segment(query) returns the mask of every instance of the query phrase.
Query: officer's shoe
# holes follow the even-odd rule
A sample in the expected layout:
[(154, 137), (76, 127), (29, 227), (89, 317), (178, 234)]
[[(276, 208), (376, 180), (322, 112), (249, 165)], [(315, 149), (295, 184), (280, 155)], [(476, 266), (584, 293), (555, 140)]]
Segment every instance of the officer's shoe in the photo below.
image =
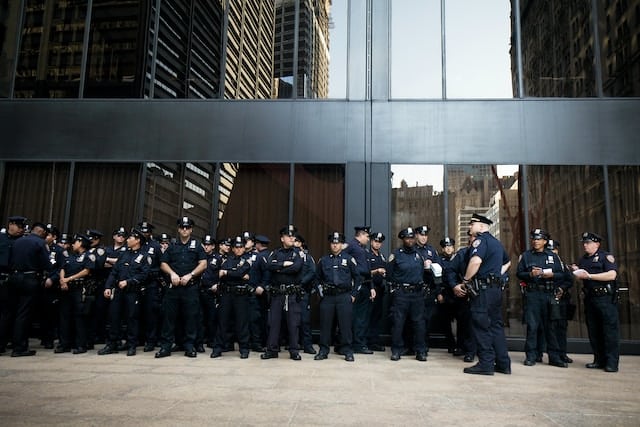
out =
[(162, 348), (157, 352), (155, 354), (155, 358), (162, 358), (171, 356), (171, 351), (163, 348)]
[(11, 354), (11, 357), (24, 357), (33, 356), (37, 353), (36, 352), (35, 350), (26, 350), (18, 351), (14, 350)]
[(370, 349), (374, 351), (384, 352), (386, 350), (385, 347), (379, 344), (373, 344), (369, 346), (369, 350)]
[(328, 358), (328, 356), (327, 354), (323, 352), (320, 352), (314, 356), (314, 360), (323, 360)]
[(143, 350), (145, 352), (150, 352), (155, 350), (155, 346), (151, 344), (146, 344)]
[(569, 365), (565, 362), (560, 360), (550, 360), (549, 363), (550, 366), (554, 366), (563, 368), (567, 368), (568, 366)]
[(174, 344), (170, 351), (172, 352), (176, 352), (185, 350), (183, 346), (178, 344)]
[(473, 362), (474, 360), (474, 356), (472, 355), (465, 355), (463, 359), (464, 362), (469, 363)]
[(132, 356), (136, 355), (136, 348), (134, 347), (130, 347), (127, 351), (127, 356)]
[(607, 372), (611, 373), (618, 372), (618, 367), (610, 366), (605, 366), (604, 371)]
[(399, 361), (401, 357), (399, 352), (392, 352), (390, 359), (390, 360), (395, 361)]
[(269, 351), (265, 351), (265, 352), (261, 354), (260, 358), (263, 360), (271, 359), (274, 358), (278, 358), (279, 354), (276, 352)]
[(203, 345), (202, 344), (198, 344), (197, 346), (196, 344), (195, 350), (199, 353), (204, 353), (205, 351), (205, 349)]
[(184, 355), (186, 357), (193, 358), (197, 357), (197, 352), (196, 350), (192, 348), (193, 349), (185, 350)]
[(240, 358), (243, 359), (247, 359), (249, 356), (249, 352), (241, 352), (240, 354)]
[(496, 365), (494, 369), (495, 372), (501, 373), (507, 375), (511, 375), (511, 367), (509, 366), (504, 367), (500, 367)]
[(593, 363), (587, 363), (585, 366), (586, 368), (591, 369), (602, 369), (603, 367), (600, 363), (596, 362), (591, 362)]
[(350, 362), (354, 362), (355, 358), (354, 360), (354, 355), (352, 354), (348, 354), (346, 355), (345, 356), (345, 361)]
[(427, 361), (427, 357), (425, 353), (421, 352), (418, 352), (415, 357), (417, 361), (425, 362)]
[(537, 363), (536, 362), (535, 360), (525, 359), (524, 363), (522, 363), (526, 366), (533, 366)]
[(295, 352), (296, 353), (290, 353), (290, 359), (298, 361), (302, 359), (299, 353)]
[(213, 358), (218, 358), (222, 356), (222, 352), (219, 350), (215, 350), (211, 353), (210, 357)]
[(107, 344), (107, 345), (96, 353), (99, 355), (106, 355), (116, 353), (118, 353), (118, 351), (117, 347), (111, 344)]
[(128, 345), (126, 343), (118, 342), (117, 345), (117, 350), (120, 351), (128, 350)]
[(313, 345), (308, 345), (304, 347), (304, 353), (309, 354), (316, 354), (316, 351)]
[(362, 354), (373, 354), (373, 351), (367, 347), (366, 346), (361, 348), (360, 348), (354, 351), (355, 353)]
[(54, 353), (58, 354), (62, 353), (66, 353), (71, 351), (71, 349), (67, 347), (61, 346), (63, 345), (59, 345), (54, 349)]
[(78, 354), (82, 354), (87, 352), (87, 349), (84, 347), (78, 347), (72, 351), (72, 354), (76, 355)]
[(573, 359), (572, 359), (566, 355), (562, 355), (561, 358), (561, 360), (567, 363), (573, 363)]
[(468, 374), (485, 375), (494, 375), (494, 370), (487, 370), (476, 364), (476, 365), (469, 367), (463, 368), (463, 372)]

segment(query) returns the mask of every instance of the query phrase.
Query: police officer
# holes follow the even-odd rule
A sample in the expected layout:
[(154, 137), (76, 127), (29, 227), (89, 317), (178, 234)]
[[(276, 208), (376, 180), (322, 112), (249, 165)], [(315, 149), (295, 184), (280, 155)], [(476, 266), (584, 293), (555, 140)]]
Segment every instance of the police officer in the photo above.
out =
[[(197, 352), (202, 353), (205, 351), (204, 346), (205, 342), (215, 335), (215, 331), (208, 331), (208, 325), (209, 321), (207, 307), (209, 295), (212, 293), (205, 288), (200, 280), (199, 287), (199, 301), (197, 319), (197, 335), (195, 347)], [(207, 234), (202, 239), (202, 246), (206, 256), (207, 264), (215, 254), (215, 239), (211, 234)]]
[(445, 271), (446, 277), (446, 284), (449, 288), (454, 296), (454, 308), (457, 327), (456, 331), (457, 347), (458, 352), (454, 351), (454, 356), (460, 355), (464, 355), (463, 361), (469, 363), (474, 361), (476, 353), (476, 343), (472, 333), (471, 314), (469, 296), (465, 294), (457, 295), (454, 288), (461, 282), (466, 273), (471, 248), (475, 237), (469, 234), (468, 246), (459, 249), (451, 259), (448, 267)]
[(46, 225), (37, 221), (32, 227), (31, 233), (15, 241), (12, 248), (11, 257), (11, 273), (9, 277), (9, 287), (10, 303), (15, 313), (15, 317), (13, 333), (13, 349), (11, 357), (32, 356), (37, 352), (29, 349), (29, 333), (31, 325), (32, 308), (42, 282), (43, 276), (49, 265), (49, 252), (45, 242), (46, 232)]
[(390, 255), (387, 270), (388, 279), (391, 283), (392, 292), (395, 294), (391, 312), (393, 321), (392, 328), (392, 336), (391, 361), (400, 361), (401, 354), (405, 347), (403, 336), (403, 330), (407, 317), (411, 320), (413, 331), (413, 347), (418, 361), (427, 361), (426, 353), (424, 311), (423, 283), (425, 261), (415, 248), (416, 236), (413, 228), (409, 227), (400, 231), (397, 237), (403, 240), (403, 246), (397, 249)]
[(162, 233), (159, 240), (156, 240), (153, 235), (154, 226), (149, 221), (142, 221), (137, 224), (137, 229), (143, 234), (144, 240), (142, 249), (151, 260), (146, 282), (142, 285), (140, 298), (141, 304), (140, 314), (144, 337), (145, 345), (142, 351), (147, 352), (154, 351), (158, 343), (162, 321), (162, 297), (164, 278), (160, 269), (160, 262), (162, 254), (169, 245), (171, 238), (168, 234)]
[(236, 236), (232, 243), (232, 251), (219, 267), (219, 284), (213, 286), (219, 294), (218, 329), (217, 337), (211, 357), (216, 358), (221, 356), (224, 349), (233, 345), (228, 341), (231, 324), (235, 326), (235, 333), (239, 346), (240, 358), (244, 359), (248, 358), (250, 349), (249, 314), (250, 297), (255, 293), (254, 289), (249, 283), (251, 263), (244, 255), (246, 242), (243, 236)]
[(200, 243), (191, 237), (194, 223), (192, 219), (185, 216), (177, 220), (179, 237), (163, 254), (161, 258), (161, 270), (169, 276), (170, 284), (164, 299), (164, 320), (162, 330), (162, 336), (161, 349), (155, 354), (155, 358), (163, 358), (171, 355), (172, 346), (175, 340), (175, 333), (176, 321), (180, 313), (184, 323), (184, 355), (191, 358), (196, 357), (195, 342), (197, 334), (198, 286), (199, 277), (205, 270), (207, 265), (205, 253)]
[[(60, 341), (54, 352), (59, 353), (69, 352), (73, 346), (73, 354), (87, 353), (87, 314), (85, 309), (86, 299), (86, 282), (95, 263), (90, 257), (88, 252), (92, 241), (87, 235), (77, 234), (72, 238), (72, 254), (66, 259), (63, 267), (60, 272)], [(71, 327), (73, 323), (76, 333), (72, 336)], [(75, 345), (71, 340), (75, 335)]]
[(346, 362), (354, 362), (352, 343), (352, 304), (355, 300), (356, 293), (362, 279), (358, 271), (356, 260), (342, 249), (345, 239), (343, 234), (336, 231), (329, 235), (330, 249), (331, 254), (323, 256), (316, 267), (319, 292), (322, 297), (319, 306), (320, 314), (320, 348), (313, 360), (327, 359), (332, 336), (332, 326), (334, 315), (337, 319), (340, 335), (340, 354), (344, 354)]
[[(255, 294), (252, 298), (250, 309), (250, 324), (251, 346), (252, 351), (263, 352), (266, 345), (267, 331), (268, 295), (264, 293), (260, 295)], [(266, 272), (266, 260), (270, 252), (268, 248), (271, 241), (267, 236), (259, 234), (255, 236), (255, 242), (256, 249), (255, 260), (252, 264), (250, 275), (251, 285), (255, 288), (259, 287), (266, 288), (264, 280)]]
[(440, 258), (434, 247), (428, 243), (429, 232), (431, 229), (428, 225), (424, 225), (415, 229), (416, 237), (416, 242), (415, 249), (421, 255), (425, 262), (424, 267), (424, 299), (425, 307), (424, 312), (426, 353), (428, 356), (429, 346), (429, 333), (432, 327), (432, 320), (436, 315), (438, 307), (438, 297), (441, 293), (442, 285), (442, 271)]
[(40, 316), (41, 342), (45, 349), (53, 349), (59, 315), (59, 274), (61, 269), (68, 254), (62, 247), (57, 244), (60, 233), (57, 227), (51, 224), (46, 224), (47, 234), (45, 240), (49, 250), (49, 264), (45, 276), (44, 287), (40, 295), (39, 308)]
[(368, 354), (373, 354), (373, 351), (366, 346), (366, 335), (372, 307), (372, 303), (376, 296), (374, 284), (371, 280), (371, 273), (365, 249), (370, 240), (370, 226), (354, 226), (355, 235), (348, 243), (344, 251), (356, 260), (362, 284), (356, 290), (356, 297), (353, 308), (353, 345), (355, 353)]
[(317, 354), (312, 342), (311, 317), (310, 294), (315, 285), (316, 267), (315, 260), (309, 252), (304, 237), (297, 233), (294, 243), (294, 246), (300, 250), (300, 253), (304, 260), (304, 263), (300, 279), (302, 287), (304, 291), (301, 296), (301, 300), (302, 310), (301, 317), (300, 340), (302, 344), (304, 353), (309, 354)]
[(98, 351), (99, 356), (118, 352), (120, 345), (120, 332), (119, 327), (123, 311), (126, 312), (127, 325), (126, 338), (127, 356), (135, 356), (138, 337), (138, 313), (140, 290), (147, 280), (152, 260), (142, 246), (147, 242), (141, 230), (133, 228), (127, 235), (126, 245), (128, 249), (120, 256), (112, 269), (105, 285), (104, 297), (111, 300), (109, 307), (109, 316), (111, 325), (108, 342), (104, 348)]
[(453, 294), (452, 289), (447, 281), (448, 272), (451, 268), (452, 260), (455, 255), (455, 239), (449, 237), (445, 237), (439, 241), (441, 250), (440, 259), (442, 270), (443, 283), (440, 292), (437, 297), (438, 305), (437, 313), (438, 315), (437, 319), (440, 327), (443, 329), (447, 343), (449, 353), (451, 353), (455, 356), (459, 356), (465, 354), (458, 345), (454, 337), (451, 325), (453, 319), (455, 319), (457, 298)]
[(13, 312), (9, 297), (9, 285), (8, 281), (11, 270), (10, 259), (12, 246), (16, 240), (24, 235), (25, 226), (27, 219), (21, 216), (10, 216), (8, 219), (8, 227), (0, 229), (0, 354), (4, 353), (9, 340), (13, 319)]
[(122, 226), (112, 232), (113, 244), (105, 248), (106, 258), (105, 267), (110, 268), (115, 265), (118, 259), (123, 253), (127, 251), (127, 245), (126, 240), (128, 237), (128, 233), (124, 226)]
[(584, 232), (581, 237), (584, 254), (572, 268), (575, 277), (582, 280), (585, 297), (585, 311), (586, 323), (591, 347), (594, 354), (594, 361), (585, 366), (591, 369), (602, 369), (606, 372), (617, 372), (619, 368), (619, 317), (617, 303), (617, 288), (616, 281), (618, 268), (614, 256), (600, 248), (602, 237), (592, 232)]
[(91, 240), (91, 247), (88, 256), (94, 261), (94, 265), (92, 266), (90, 279), (86, 286), (85, 309), (89, 311), (89, 320), (87, 332), (88, 349), (93, 349), (95, 343), (105, 343), (109, 301), (103, 297), (106, 280), (110, 272), (107, 262), (107, 252), (102, 242), (103, 233), (95, 229), (88, 229), (85, 233)]
[(550, 239), (547, 243), (546, 248), (556, 254), (560, 259), (564, 274), (563, 278), (554, 294), (549, 315), (549, 322), (550, 340), (554, 341), (553, 347), (559, 348), (559, 357), (562, 362), (569, 363), (574, 362), (567, 354), (567, 338), (568, 320), (573, 318), (575, 307), (571, 302), (571, 296), (570, 289), (573, 285), (573, 276), (569, 267), (561, 259), (559, 253), (560, 243), (556, 240)]
[(216, 242), (213, 236), (209, 234), (202, 239), (203, 248), (207, 257), (207, 266), (200, 282), (199, 298), (201, 318), (198, 325), (198, 347), (204, 344), (213, 349), (216, 334), (217, 322), (217, 297), (213, 287), (218, 284), (218, 273), (220, 266), (220, 256), (215, 250)]
[(561, 288), (565, 274), (560, 260), (557, 255), (547, 249), (546, 245), (550, 237), (547, 231), (538, 228), (531, 231), (530, 235), (531, 243), (531, 248), (520, 255), (517, 270), (517, 276), (525, 285), (526, 300), (525, 311), (526, 333), (524, 366), (532, 366), (536, 364), (536, 359), (543, 349), (537, 348), (538, 336), (541, 332), (545, 337), (550, 366), (567, 367), (566, 363), (560, 359), (560, 350), (557, 345), (557, 341), (551, 337), (549, 326), (549, 305), (555, 299), (556, 291)]
[(471, 218), (469, 225), (469, 231), (474, 237), (470, 253), (469, 261), (462, 282), (454, 287), (454, 293), (460, 297), (467, 295), (465, 286), (472, 286), (477, 296), (471, 300), (472, 328), (477, 345), (477, 350), (479, 362), (471, 367), (464, 368), (464, 373), (473, 374), (492, 375), (496, 372), (511, 374), (511, 362), (507, 351), (506, 340), (504, 333), (501, 309), (502, 297), (503, 275), (511, 263), (502, 245), (489, 231), (489, 226), (493, 222), (485, 216), (474, 213)]
[[(267, 343), (267, 350), (261, 355), (261, 359), (278, 358), (280, 330), (283, 312), (286, 318), (290, 359), (298, 361), (302, 359), (299, 353), (299, 330), (301, 319), (301, 309), (300, 296), (303, 291), (301, 287), (300, 277), (304, 263), (299, 249), (295, 248), (294, 244), (297, 228), (291, 224), (280, 229), (281, 247), (272, 251), (266, 260), (267, 272), (265, 279), (271, 299), (269, 318), (269, 331)], [(262, 295), (263, 289), (259, 286), (255, 291)]]
[(376, 295), (375, 299), (373, 300), (367, 332), (367, 347), (373, 351), (386, 351), (382, 343), (380, 336), (383, 314), (383, 310), (385, 290), (385, 283), (387, 260), (381, 250), (386, 236), (380, 232), (375, 232), (370, 234), (371, 238), (370, 249), (367, 250), (367, 256), (371, 272), (370, 272)]

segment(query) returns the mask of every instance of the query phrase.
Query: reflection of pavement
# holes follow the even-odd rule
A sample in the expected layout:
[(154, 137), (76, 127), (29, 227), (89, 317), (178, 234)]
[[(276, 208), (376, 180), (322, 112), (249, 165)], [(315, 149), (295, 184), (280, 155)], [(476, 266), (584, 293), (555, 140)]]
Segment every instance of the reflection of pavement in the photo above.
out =
[(0, 419), (3, 426), (28, 425), (215, 425), (219, 424), (320, 425), (551, 425), (594, 426), (611, 425), (636, 426), (640, 415), (640, 356), (622, 356), (619, 374), (584, 369), (584, 364), (592, 360), (590, 355), (571, 355), (575, 362), (566, 370), (541, 364), (531, 367), (523, 367), (524, 353), (511, 352), (513, 375), (478, 376), (463, 374), (462, 368), (469, 365), (439, 349), (432, 350), (425, 364), (407, 356), (398, 362), (389, 361), (389, 354), (357, 355), (355, 363), (348, 363), (332, 353), (326, 361), (314, 361), (313, 356), (305, 354), (299, 363), (285, 358), (262, 361), (255, 352), (246, 360), (241, 360), (236, 351), (214, 360), (206, 352), (191, 360), (178, 353), (163, 359), (154, 359), (153, 354), (140, 351), (137, 356), (129, 357), (122, 353), (99, 357), (94, 350), (84, 355), (56, 354), (31, 343), (38, 352), (35, 357), (11, 358), (7, 354), (0, 356)]

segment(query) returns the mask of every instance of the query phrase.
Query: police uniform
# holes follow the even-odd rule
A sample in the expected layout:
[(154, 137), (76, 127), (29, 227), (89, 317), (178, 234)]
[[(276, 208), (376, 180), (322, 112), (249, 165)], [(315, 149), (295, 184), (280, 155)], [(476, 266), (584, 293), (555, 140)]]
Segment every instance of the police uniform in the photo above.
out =
[(46, 225), (41, 223), (33, 223), (33, 232), (18, 239), (13, 244), (10, 261), (11, 271), (8, 282), (9, 286), (10, 303), (15, 313), (13, 333), (13, 348), (12, 357), (25, 356), (31, 356), (35, 354), (35, 350), (29, 350), (28, 338), (31, 326), (32, 308), (41, 285), (45, 272), (49, 265), (49, 253), (45, 241)]
[[(334, 315), (337, 319), (340, 335), (340, 354), (344, 354), (346, 361), (354, 361), (352, 342), (352, 298), (355, 298), (361, 279), (355, 259), (341, 249), (339, 252), (323, 256), (319, 261), (316, 270), (319, 290), (322, 297), (319, 304), (320, 324), (320, 346), (319, 351), (313, 359), (318, 360), (327, 359), (332, 336), (332, 327)], [(329, 243), (344, 243), (344, 235), (338, 232), (333, 232), (329, 237)]]
[[(460, 297), (454, 295), (454, 316), (456, 319), (456, 332), (457, 348), (459, 352), (454, 351), (454, 355), (464, 355), (463, 361), (468, 363), (473, 362), (477, 351), (475, 339), (472, 332), (470, 302), (468, 296)], [(453, 294), (453, 288), (462, 281), (466, 271), (471, 251), (469, 247), (465, 247), (459, 249), (452, 258), (447, 269), (445, 269), (446, 279), (446, 283)]]
[(94, 261), (91, 271), (90, 286), (86, 289), (91, 291), (91, 295), (86, 295), (85, 300), (86, 308), (89, 312), (87, 334), (88, 348), (92, 349), (95, 343), (102, 343), (106, 341), (108, 312), (109, 301), (103, 297), (106, 280), (111, 270), (107, 267), (107, 253), (106, 249), (100, 242), (104, 234), (98, 230), (92, 229), (88, 229), (85, 233), (91, 240), (91, 247), (89, 250), (89, 255)]
[[(91, 270), (95, 263), (88, 251), (90, 244), (90, 239), (87, 235), (76, 234), (73, 239), (73, 245), (79, 244), (77, 250), (66, 259), (60, 274), (60, 280), (69, 281), (65, 286), (61, 284), (60, 311), (60, 341), (54, 352), (59, 353), (68, 352), (73, 347), (73, 354), (87, 353), (87, 298), (86, 289)], [(72, 323), (74, 327), (74, 334), (72, 334), (71, 327)], [(75, 335), (75, 343), (71, 341)]]
[(526, 251), (520, 256), (517, 268), (517, 276), (523, 286), (526, 297), (524, 312), (526, 325), (525, 358), (524, 365), (529, 366), (535, 365), (538, 355), (542, 353), (542, 349), (538, 347), (538, 335), (542, 334), (545, 338), (550, 365), (561, 367), (567, 367), (566, 363), (561, 359), (557, 341), (551, 336), (549, 324), (550, 310), (550, 305), (554, 300), (559, 287), (564, 282), (565, 274), (560, 260), (556, 254), (546, 248), (546, 244), (550, 238), (548, 233), (541, 229), (531, 230), (530, 237), (534, 244), (539, 246)]
[(154, 239), (152, 234), (154, 226), (145, 220), (137, 224), (138, 228), (144, 235), (146, 241), (143, 247), (146, 256), (150, 258), (151, 262), (147, 279), (142, 288), (141, 297), (141, 320), (145, 342), (144, 351), (149, 352), (154, 350), (158, 343), (162, 324), (162, 298), (163, 288), (162, 284), (167, 282), (160, 269), (160, 262), (162, 254), (161, 241), (169, 243), (171, 239), (166, 233), (162, 233), (160, 237), (160, 241)]
[(424, 298), (423, 294), (424, 282), (424, 260), (415, 248), (415, 231), (410, 227), (399, 232), (398, 237), (403, 240), (403, 246), (397, 249), (390, 255), (387, 269), (387, 273), (394, 296), (391, 314), (393, 320), (392, 327), (392, 349), (391, 360), (396, 361), (400, 359), (401, 354), (405, 348), (403, 337), (403, 331), (406, 319), (410, 319), (413, 329), (413, 349), (416, 354), (416, 359), (420, 361), (426, 361), (425, 325), (424, 318)]
[[(387, 263), (387, 259), (381, 251), (377, 252), (370, 248), (367, 252), (367, 258), (371, 272), (381, 269), (385, 270), (384, 274), (378, 273), (372, 274), (371, 278), (376, 292), (376, 296), (372, 303), (371, 311), (367, 331), (367, 347), (373, 351), (385, 351), (380, 335), (382, 324), (382, 320), (384, 313), (385, 280)], [(379, 242), (384, 242), (385, 238), (384, 234), (380, 232), (371, 233), (371, 240)]]
[[(267, 319), (268, 315), (268, 294), (257, 295), (256, 293), (253, 297), (250, 309), (250, 323), (251, 347), (253, 351), (265, 351), (268, 329)], [(263, 235), (255, 235), (256, 242), (264, 246), (264, 249), (258, 251), (255, 255), (255, 260), (252, 264), (250, 275), (250, 283), (254, 289), (258, 287), (266, 288), (265, 279), (266, 269), (267, 265), (266, 261), (270, 251), (266, 248), (270, 243), (270, 239)]]
[(300, 278), (304, 262), (299, 249), (293, 246), (294, 240), (297, 230), (295, 226), (289, 225), (280, 230), (281, 239), (290, 242), (271, 252), (266, 261), (267, 267), (265, 278), (271, 298), (269, 317), (269, 330), (267, 342), (267, 350), (261, 355), (261, 359), (269, 359), (278, 357), (281, 322), (284, 313), (286, 320), (288, 335), (288, 346), (291, 360), (302, 360), (299, 351), (299, 330), (301, 319), (301, 309), (300, 296), (304, 291), (301, 286)]
[[(200, 345), (206, 344), (208, 347), (213, 348), (215, 339), (217, 334), (217, 296), (212, 287), (218, 284), (218, 274), (221, 262), (221, 257), (214, 249), (207, 256), (207, 267), (204, 272), (200, 283), (199, 296), (201, 319), (199, 324), (198, 343)], [(215, 245), (216, 241), (211, 235), (206, 235), (203, 239), (203, 245)]]
[(356, 260), (358, 271), (361, 277), (361, 285), (356, 288), (356, 293), (355, 300), (353, 304), (353, 345), (355, 353), (368, 354), (374, 353), (366, 346), (366, 335), (372, 307), (371, 291), (374, 287), (371, 278), (371, 270), (367, 259), (367, 255), (363, 245), (356, 238), (358, 234), (362, 232), (368, 235), (370, 231), (370, 226), (356, 226), (354, 228), (356, 235), (348, 243), (345, 252), (351, 256)]
[[(475, 288), (477, 296), (471, 299), (472, 328), (477, 346), (478, 363), (471, 367), (464, 368), (463, 372), (471, 374), (493, 375), (495, 371), (507, 374), (511, 372), (511, 362), (507, 351), (506, 340), (504, 332), (501, 308), (502, 302), (502, 267), (508, 263), (508, 257), (501, 243), (487, 231), (476, 232), (470, 251), (468, 271), (475, 256), (481, 261), (475, 274), (471, 277), (463, 277), (464, 282)], [(473, 214), (469, 225), (476, 223), (489, 225), (493, 222), (482, 215)]]
[[(138, 323), (139, 313), (138, 313), (140, 290), (147, 280), (151, 261), (143, 247), (146, 240), (141, 230), (132, 229), (128, 239), (139, 240), (138, 248), (132, 249), (136, 244), (127, 243), (128, 249), (120, 255), (105, 284), (105, 296), (109, 295), (111, 302), (109, 306), (109, 315), (111, 327), (109, 333), (109, 338), (106, 346), (97, 353), (101, 355), (117, 352), (120, 347), (120, 326), (124, 311), (126, 315), (126, 338), (127, 356), (135, 356), (139, 332)], [(124, 288), (120, 283), (125, 282)]]
[(455, 317), (456, 311), (456, 299), (450, 286), (447, 280), (447, 273), (451, 266), (452, 260), (455, 256), (455, 252), (449, 253), (445, 251), (449, 247), (454, 250), (455, 240), (449, 237), (446, 237), (440, 240), (440, 246), (442, 250), (440, 254), (440, 265), (442, 269), (441, 277), (442, 283), (439, 287), (439, 292), (437, 298), (438, 303), (434, 323), (434, 329), (443, 331), (447, 345), (448, 352), (458, 356), (464, 354), (457, 344), (452, 329), (452, 321)]
[(563, 272), (563, 278), (558, 284), (558, 288), (561, 289), (560, 295), (556, 294), (551, 302), (551, 307), (549, 311), (549, 332), (550, 340), (554, 341), (553, 347), (558, 347), (561, 361), (567, 363), (572, 363), (573, 361), (567, 354), (567, 338), (568, 320), (573, 318), (575, 311), (575, 305), (571, 301), (571, 294), (570, 289), (573, 285), (573, 276), (568, 265), (566, 265), (558, 254), (560, 243), (556, 240), (548, 240), (546, 248), (552, 251), (560, 258)]
[(27, 218), (20, 216), (12, 216), (8, 218), (9, 228), (17, 227), (19, 229), (13, 233), (7, 228), (0, 229), (0, 354), (4, 353), (9, 340), (13, 319), (13, 308), (9, 298), (9, 285), (8, 281), (11, 270), (10, 260), (12, 247), (15, 241), (22, 236)]
[(64, 248), (56, 243), (56, 239), (60, 236), (59, 230), (53, 224), (47, 224), (47, 232), (50, 237), (49, 254), (49, 264), (45, 276), (45, 286), (40, 295), (39, 305), (41, 342), (45, 349), (53, 349), (59, 317), (59, 274), (62, 267), (68, 254)]
[[(603, 368), (608, 372), (617, 372), (619, 367), (619, 344), (620, 340), (619, 325), (619, 316), (617, 302), (617, 285), (615, 280), (602, 280), (593, 276), (599, 274), (613, 271), (617, 274), (618, 267), (614, 256), (598, 247), (592, 255), (586, 253), (577, 261), (577, 267), (586, 271), (588, 277), (583, 279), (586, 323), (591, 347), (594, 354), (594, 362), (587, 364), (587, 368)], [(582, 243), (594, 242), (599, 244), (602, 240), (601, 236), (591, 232), (585, 232), (582, 236)]]
[[(434, 247), (428, 243), (424, 245), (416, 243), (415, 249), (427, 263), (424, 268), (424, 302), (425, 306), (424, 313), (426, 354), (428, 355), (429, 347), (429, 334), (432, 328), (432, 319), (436, 318), (438, 307), (437, 296), (442, 292), (442, 273), (440, 257)], [(424, 236), (428, 235), (431, 227), (424, 225), (415, 229), (415, 232)], [(439, 276), (435, 277), (432, 268), (439, 268)]]
[[(183, 344), (186, 357), (196, 357), (195, 343), (197, 336), (198, 292), (199, 275), (206, 267), (206, 255), (199, 241), (190, 237), (190, 232), (186, 238), (179, 237), (161, 256), (161, 267), (166, 274), (177, 276), (176, 283), (172, 282), (166, 292), (163, 303), (164, 313), (164, 320), (162, 330), (162, 339), (160, 351), (154, 357), (159, 358), (170, 356), (176, 335), (176, 322), (180, 314), (184, 324), (184, 339)], [(193, 220), (186, 216), (176, 221), (181, 230), (191, 230), (194, 224)]]
[(307, 249), (304, 238), (298, 234), (295, 241), (298, 242), (301, 255), (304, 259), (304, 263), (300, 279), (302, 287), (304, 291), (301, 296), (301, 301), (302, 311), (301, 316), (300, 339), (304, 353), (311, 354), (317, 354), (313, 346), (311, 324), (311, 311), (310, 298), (311, 292), (315, 285), (316, 268), (316, 264), (314, 259)]

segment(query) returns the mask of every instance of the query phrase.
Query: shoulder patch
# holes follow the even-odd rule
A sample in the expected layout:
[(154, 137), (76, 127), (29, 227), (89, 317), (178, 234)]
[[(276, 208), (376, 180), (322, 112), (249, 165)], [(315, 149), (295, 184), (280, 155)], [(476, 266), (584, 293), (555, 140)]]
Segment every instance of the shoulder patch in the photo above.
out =
[(91, 254), (88, 256), (91, 261), (94, 262), (96, 261), (96, 258), (94, 254)]
[(395, 258), (395, 256), (393, 253), (389, 255), (388, 263), (389, 262), (393, 262)]
[(96, 252), (97, 252), (99, 256), (103, 256), (105, 253), (105, 249), (101, 248), (98, 248)]
[(153, 256), (155, 251), (154, 249), (156, 248), (152, 247), (149, 247), (148, 252), (148, 254)]
[(473, 241), (472, 245), (475, 249), (476, 248), (481, 244), (481, 240), (476, 239), (476, 240)]
[(609, 261), (611, 263), (615, 263), (615, 259), (613, 255), (609, 254), (606, 257), (607, 261)]

